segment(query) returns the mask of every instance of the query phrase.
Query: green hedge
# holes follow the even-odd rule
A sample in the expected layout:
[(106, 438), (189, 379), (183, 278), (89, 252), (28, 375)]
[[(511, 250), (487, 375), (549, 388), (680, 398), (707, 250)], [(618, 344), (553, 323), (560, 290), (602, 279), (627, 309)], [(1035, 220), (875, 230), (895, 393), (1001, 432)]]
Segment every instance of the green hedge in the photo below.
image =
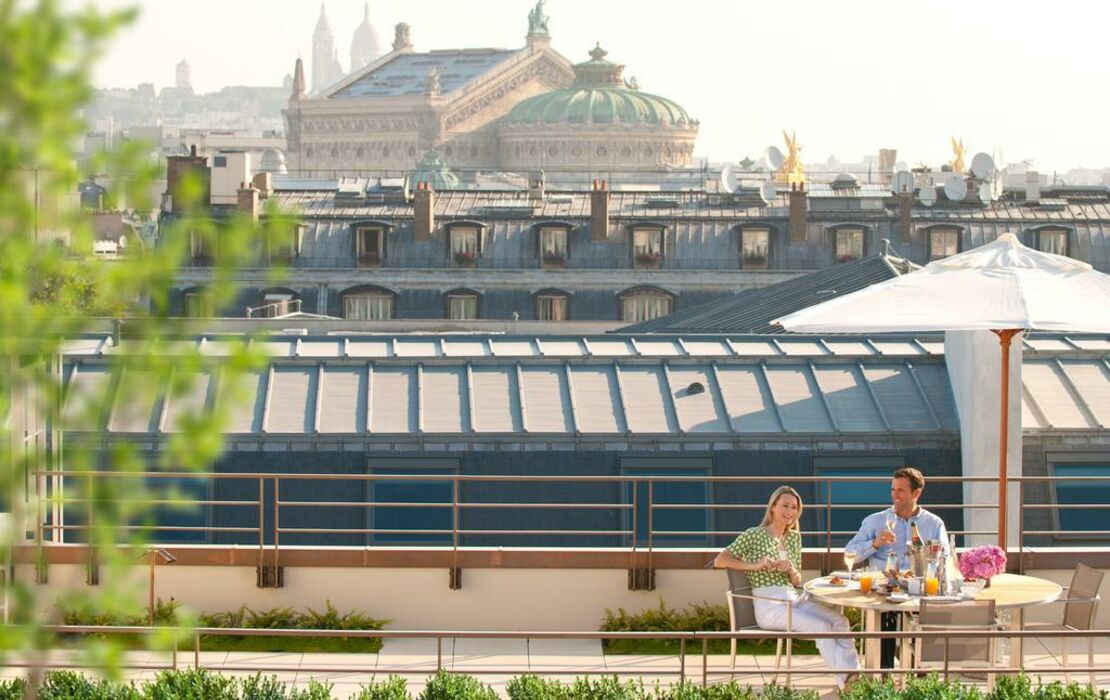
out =
[[(682, 610), (668, 607), (661, 597), (658, 607), (632, 613), (623, 608), (614, 611), (607, 609), (599, 631), (670, 632), (711, 631), (729, 631), (729, 618), (726, 606), (707, 603), (693, 604)], [(677, 654), (681, 645), (678, 640), (603, 640), (602, 647), (605, 654)], [(737, 649), (738, 654), (752, 654), (761, 655), (774, 654), (776, 645), (773, 640), (739, 639)], [(805, 640), (794, 640), (792, 650), (795, 655), (817, 654), (815, 643)], [(729, 653), (729, 640), (710, 640), (709, 653), (722, 654)], [(687, 642), (687, 654), (701, 654), (701, 644)]]
[[(37, 696), (38, 700), (324, 700), (332, 698), (332, 685), (312, 682), (304, 689), (294, 689), (272, 677), (257, 675), (238, 679), (203, 670), (163, 671), (153, 680), (142, 684), (95, 681), (70, 671), (48, 673)], [(667, 686), (657, 684), (647, 689), (642, 682), (613, 677), (579, 678), (568, 684), (530, 674), (513, 678), (505, 687), (509, 700), (818, 700), (817, 692), (772, 685), (755, 689), (732, 682), (707, 686), (688, 681)], [(935, 675), (910, 680), (902, 691), (888, 681), (860, 681), (840, 696), (845, 700), (1107, 700), (1107, 691), (1094, 692), (1084, 685), (1055, 683), (1034, 685), (1028, 677), (1000, 677), (992, 693), (958, 683), (945, 683)], [(496, 692), (472, 676), (440, 672), (427, 679), (425, 689), (416, 700), (498, 700)], [(363, 686), (350, 700), (414, 700), (403, 677), (390, 676), (384, 680)], [(23, 679), (0, 680), (0, 700), (23, 700), (26, 692)]]
[[(207, 614), (192, 619), (183, 614), (181, 603), (171, 598), (167, 603), (158, 598), (155, 606), (154, 625), (161, 627), (192, 627), (266, 629), (303, 629), (345, 631), (381, 629), (391, 621), (374, 618), (358, 610), (341, 615), (329, 600), (322, 612), (309, 608), (302, 612), (285, 606), (259, 612), (244, 605), (237, 610)], [(206, 651), (280, 651), (306, 653), (320, 652), (359, 653), (375, 653), (381, 650), (382, 640), (376, 637), (343, 638), (339, 637), (312, 638), (202, 635), (201, 648)], [(145, 607), (141, 614), (105, 611), (87, 606), (59, 607), (63, 623), (69, 625), (122, 626), (147, 626), (149, 622), (149, 609)], [(128, 648), (144, 648), (146, 641), (134, 636), (110, 635)], [(192, 649), (192, 638), (179, 641), (179, 649)], [(79, 639), (88, 635), (73, 635), (66, 638)]]

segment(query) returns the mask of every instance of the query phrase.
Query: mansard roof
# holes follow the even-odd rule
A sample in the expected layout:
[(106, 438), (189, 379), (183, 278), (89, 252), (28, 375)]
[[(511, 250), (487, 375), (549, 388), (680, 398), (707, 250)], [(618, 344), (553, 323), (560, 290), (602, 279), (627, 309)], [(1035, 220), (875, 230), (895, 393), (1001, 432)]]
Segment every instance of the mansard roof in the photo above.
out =
[(528, 49), (468, 49), (435, 51), (424, 53), (409, 53), (399, 52), (371, 65), (368, 70), (327, 95), (328, 100), (356, 97), (399, 97), (424, 95), (429, 71), (434, 69), (439, 75), (441, 94), (453, 92), (505, 63)]

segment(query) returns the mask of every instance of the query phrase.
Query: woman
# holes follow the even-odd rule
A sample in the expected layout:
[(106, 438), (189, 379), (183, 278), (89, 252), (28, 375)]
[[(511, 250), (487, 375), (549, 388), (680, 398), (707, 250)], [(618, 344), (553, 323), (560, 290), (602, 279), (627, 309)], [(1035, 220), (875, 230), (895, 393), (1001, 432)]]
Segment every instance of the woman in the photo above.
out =
[[(743, 532), (713, 560), (715, 568), (729, 568), (745, 571), (753, 588), (753, 596), (794, 601), (791, 625), (793, 632), (834, 631), (850, 631), (849, 623), (844, 616), (811, 600), (796, 590), (801, 584), (801, 537), (799, 524), (803, 504), (799, 494), (790, 486), (781, 486), (772, 493), (761, 524)], [(851, 639), (826, 639), (816, 640), (817, 649), (830, 667), (840, 669), (858, 669), (860, 664)], [(756, 620), (761, 628), (769, 630), (787, 630), (787, 606), (773, 601), (756, 599), (753, 603)], [(838, 674), (838, 685), (842, 687), (856, 676)]]

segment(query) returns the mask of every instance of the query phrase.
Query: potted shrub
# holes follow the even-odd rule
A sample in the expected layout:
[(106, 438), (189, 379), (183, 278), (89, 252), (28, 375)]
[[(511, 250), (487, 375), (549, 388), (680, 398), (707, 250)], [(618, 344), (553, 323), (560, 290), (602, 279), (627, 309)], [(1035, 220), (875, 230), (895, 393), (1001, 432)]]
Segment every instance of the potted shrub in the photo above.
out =
[(654, 253), (647, 252), (643, 253), (640, 253), (635, 256), (635, 261), (637, 266), (647, 268), (657, 268), (660, 266), (661, 258), (661, 254), (656, 252)]

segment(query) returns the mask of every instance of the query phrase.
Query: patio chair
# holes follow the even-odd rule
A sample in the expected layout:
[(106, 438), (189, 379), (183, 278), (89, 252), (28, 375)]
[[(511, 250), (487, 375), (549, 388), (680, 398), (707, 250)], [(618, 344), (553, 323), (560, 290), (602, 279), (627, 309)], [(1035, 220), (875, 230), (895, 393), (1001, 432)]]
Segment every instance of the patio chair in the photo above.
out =
[[(793, 607), (792, 601), (769, 598), (753, 595), (751, 585), (745, 572), (732, 569), (726, 569), (730, 589), (726, 593), (730, 619), (730, 631), (736, 631), (761, 629), (756, 620), (754, 609), (754, 600), (766, 600), (787, 606), (787, 632), (791, 632)], [(792, 641), (788, 637), (785, 641), (786, 655), (786, 686), (790, 681), (790, 671), (792, 660)], [(777, 680), (783, 653), (783, 639), (779, 638), (776, 642), (775, 669), (775, 679)], [(735, 670), (735, 663), (737, 648), (737, 639), (733, 638), (730, 642), (730, 669)]]
[[(922, 631), (949, 631), (951, 635), (944, 638), (916, 638), (915, 643), (915, 667), (921, 668), (928, 663), (941, 662), (945, 679), (953, 662), (978, 661), (989, 667), (994, 665), (994, 638), (972, 637), (961, 637), (961, 631), (1002, 629), (996, 621), (994, 600), (953, 603), (936, 603), (922, 598), (915, 628)], [(987, 672), (988, 689), (994, 687), (994, 673)]]
[[(1061, 623), (1024, 623), (1023, 629), (1071, 631), (1088, 631), (1094, 628), (1100, 597), (1099, 592), (1104, 576), (1104, 572), (1079, 562), (1074, 570), (1071, 584), (1063, 588), (1064, 596), (1052, 602), (1065, 604)], [(1065, 683), (1070, 682), (1070, 674), (1068, 668), (1068, 637), (1061, 637), (1061, 663), (1064, 669)], [(1094, 637), (1088, 636), (1086, 640), (1087, 646), (1088, 668), (1094, 668)], [(1090, 687), (1097, 692), (1096, 672), (1090, 671)]]

